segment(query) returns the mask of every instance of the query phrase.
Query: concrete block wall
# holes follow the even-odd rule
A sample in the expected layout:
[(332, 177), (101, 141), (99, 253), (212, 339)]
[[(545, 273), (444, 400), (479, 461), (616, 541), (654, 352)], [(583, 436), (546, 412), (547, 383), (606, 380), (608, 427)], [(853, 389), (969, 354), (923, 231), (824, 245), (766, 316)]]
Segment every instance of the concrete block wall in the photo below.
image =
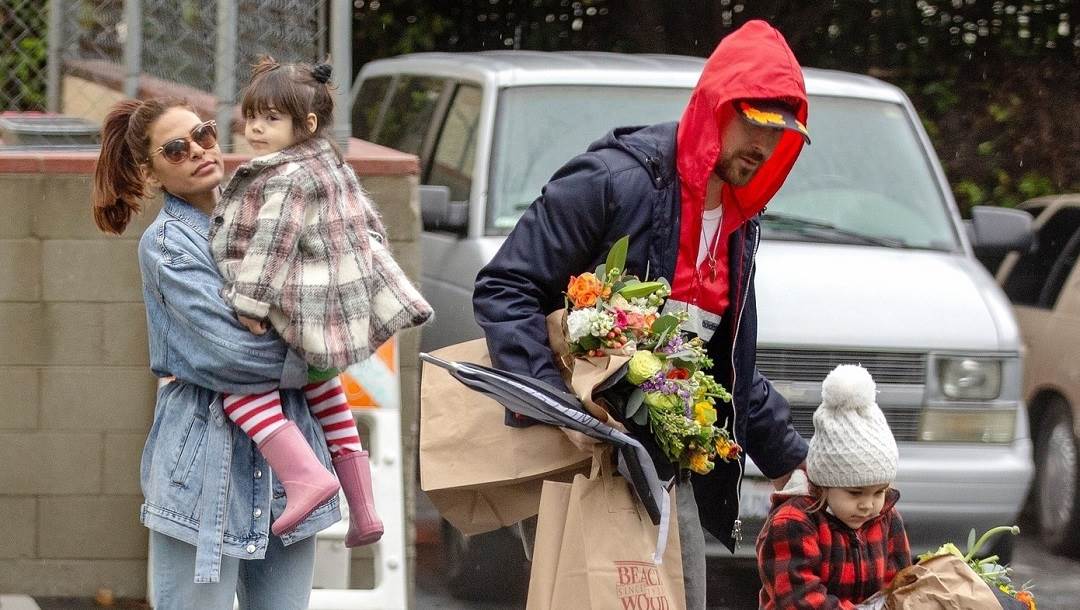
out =
[(137, 524), (140, 498), (138, 475), (142, 443), (152, 417), (155, 382), (147, 367), (146, 331), (136, 256), (137, 236), (157, 211), (157, 202), (151, 202), (125, 238), (106, 238), (93, 227), (89, 207), (90, 176), (86, 174), (46, 175), (32, 172), (0, 174), (0, 345), (0, 514), (13, 522), (0, 537), (0, 591), (29, 592), (40, 595), (92, 594), (99, 586), (111, 586), (118, 594), (139, 596), (145, 589), (146, 531)]
[[(137, 239), (161, 208), (159, 199), (150, 201), (123, 237), (104, 236), (93, 225), (89, 204), (94, 155), (82, 153), (0, 154), (0, 516), (7, 522), (0, 536), (0, 593), (21, 593), (40, 596), (92, 596), (99, 587), (110, 587), (118, 597), (143, 597), (146, 585), (147, 530), (139, 523), (139, 463), (143, 444), (152, 419), (156, 382), (148, 368), (146, 325), (136, 253)], [(346, 154), (383, 213), (395, 252), (408, 272), (419, 275), (419, 212), (416, 158), (355, 140)], [(414, 472), (418, 376), (416, 332), (401, 337), (402, 427), (406, 473)], [(357, 587), (371, 582), (371, 554), (359, 552), (354, 561)], [(412, 515), (412, 475), (406, 474), (407, 515)], [(230, 171), (243, 159), (229, 154), (226, 164)]]

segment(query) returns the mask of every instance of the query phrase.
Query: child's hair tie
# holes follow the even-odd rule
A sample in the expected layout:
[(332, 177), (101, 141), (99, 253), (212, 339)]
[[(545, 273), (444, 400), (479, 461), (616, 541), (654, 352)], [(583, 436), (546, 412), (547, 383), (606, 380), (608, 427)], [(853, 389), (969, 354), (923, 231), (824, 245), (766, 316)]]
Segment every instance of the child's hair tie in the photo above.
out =
[(312, 75), (315, 80), (321, 84), (325, 84), (329, 82), (332, 74), (332, 66), (327, 63), (322, 63), (315, 66), (312, 70)]

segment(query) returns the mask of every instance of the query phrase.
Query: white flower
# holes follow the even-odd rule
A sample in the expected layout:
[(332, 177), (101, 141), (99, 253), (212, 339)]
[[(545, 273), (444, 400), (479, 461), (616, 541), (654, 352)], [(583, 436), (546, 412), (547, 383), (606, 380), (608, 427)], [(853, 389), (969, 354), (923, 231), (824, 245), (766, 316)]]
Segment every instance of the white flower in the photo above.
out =
[(648, 298), (640, 297), (630, 300), (627, 311), (639, 314), (644, 316), (657, 314), (658, 310), (658, 307), (648, 305)]
[(589, 309), (581, 309), (570, 312), (567, 317), (568, 339), (571, 342), (576, 342), (589, 334), (589, 312), (595, 310)]
[(568, 337), (569, 342), (576, 342), (585, 337), (591, 335), (598, 337), (606, 336), (614, 326), (614, 319), (609, 313), (592, 308), (571, 311), (567, 317)]

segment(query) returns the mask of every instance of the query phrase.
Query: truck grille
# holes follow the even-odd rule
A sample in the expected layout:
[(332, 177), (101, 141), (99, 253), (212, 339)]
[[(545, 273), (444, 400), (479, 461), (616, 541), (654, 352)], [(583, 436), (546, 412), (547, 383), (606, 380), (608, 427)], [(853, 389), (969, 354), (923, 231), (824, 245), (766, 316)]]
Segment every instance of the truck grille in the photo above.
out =
[(859, 364), (868, 369), (878, 384), (924, 384), (927, 358), (926, 353), (898, 352), (882, 352), (800, 349), (759, 349), (757, 353), (757, 367), (770, 380), (821, 382), (829, 372), (839, 364)]
[[(918, 440), (919, 420), (921, 409), (907, 407), (891, 408), (883, 406), (882, 408), (894, 437), (897, 442), (912, 441)], [(791, 405), (792, 422), (795, 428), (803, 438), (809, 440), (813, 435), (814, 427), (811, 419), (817, 406), (799, 405)]]
[[(829, 372), (839, 364), (859, 364), (868, 369), (878, 384), (896, 384), (925, 385), (926, 353), (793, 349), (760, 349), (758, 353), (757, 366), (768, 379), (778, 381), (821, 382)], [(883, 404), (881, 406), (896, 440), (900, 442), (917, 440), (921, 406), (899, 406)], [(793, 425), (803, 438), (810, 439), (813, 434), (812, 415), (818, 405), (792, 404), (791, 408)]]

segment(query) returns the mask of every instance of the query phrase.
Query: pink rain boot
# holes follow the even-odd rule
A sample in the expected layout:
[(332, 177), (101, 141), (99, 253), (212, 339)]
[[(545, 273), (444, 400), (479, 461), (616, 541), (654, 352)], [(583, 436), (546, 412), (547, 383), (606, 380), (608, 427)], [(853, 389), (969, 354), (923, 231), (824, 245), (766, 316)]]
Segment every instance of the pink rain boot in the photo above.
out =
[(271, 530), (274, 535), (280, 536), (292, 530), (320, 505), (336, 495), (339, 489), (338, 482), (318, 459), (295, 423), (289, 422), (265, 438), (259, 446), (259, 450), (270, 465), (276, 478), (280, 480), (285, 489), (287, 505), (285, 511), (273, 522)]
[(345, 542), (345, 546), (350, 548), (370, 544), (379, 540), (384, 532), (384, 526), (375, 509), (373, 498), (369, 458), (368, 451), (361, 451), (346, 454), (334, 459), (333, 463), (349, 506), (350, 523)]

